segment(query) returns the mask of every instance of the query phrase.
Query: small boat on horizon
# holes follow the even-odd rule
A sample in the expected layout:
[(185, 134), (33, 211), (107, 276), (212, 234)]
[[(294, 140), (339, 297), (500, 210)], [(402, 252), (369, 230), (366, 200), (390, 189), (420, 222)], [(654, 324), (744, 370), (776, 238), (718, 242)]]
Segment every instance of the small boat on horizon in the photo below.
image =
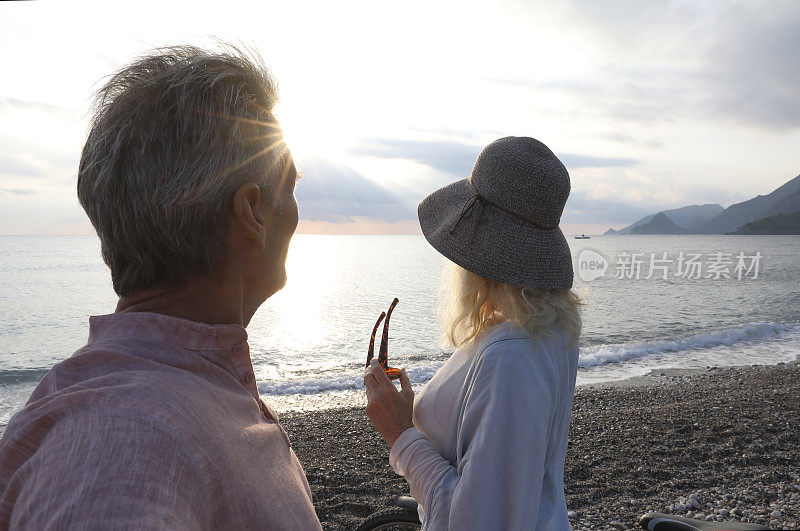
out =
[(573, 238), (578, 239), (590, 239), (590, 236), (586, 236), (585, 234), (581, 234), (580, 236), (576, 236)]

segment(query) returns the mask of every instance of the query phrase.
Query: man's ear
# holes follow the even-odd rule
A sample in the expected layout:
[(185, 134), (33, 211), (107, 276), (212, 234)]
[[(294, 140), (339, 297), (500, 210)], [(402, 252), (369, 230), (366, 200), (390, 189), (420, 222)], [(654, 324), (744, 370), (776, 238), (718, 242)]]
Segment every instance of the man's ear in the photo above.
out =
[(233, 197), (233, 211), (232, 228), (244, 238), (255, 240), (263, 247), (266, 239), (268, 219), (261, 197), (261, 191), (258, 185), (252, 182), (246, 182), (237, 189)]

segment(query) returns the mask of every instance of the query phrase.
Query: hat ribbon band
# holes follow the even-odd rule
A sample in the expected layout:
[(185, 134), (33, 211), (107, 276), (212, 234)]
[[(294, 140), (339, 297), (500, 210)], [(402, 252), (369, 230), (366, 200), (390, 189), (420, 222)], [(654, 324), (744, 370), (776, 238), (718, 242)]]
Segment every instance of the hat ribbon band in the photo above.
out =
[(466, 219), (471, 215), (476, 203), (480, 204), (478, 205), (479, 210), (475, 216), (475, 221), (469, 243), (473, 243), (479, 226), (485, 222), (486, 215), (485, 210), (487, 204), (503, 212), (509, 216), (520, 221), (528, 224), (540, 230), (555, 230), (559, 226), (550, 227), (542, 225), (507, 208), (488, 200), (477, 191), (472, 184), (475, 193), (464, 205), (457, 221), (449, 232), (452, 236), (462, 220)]

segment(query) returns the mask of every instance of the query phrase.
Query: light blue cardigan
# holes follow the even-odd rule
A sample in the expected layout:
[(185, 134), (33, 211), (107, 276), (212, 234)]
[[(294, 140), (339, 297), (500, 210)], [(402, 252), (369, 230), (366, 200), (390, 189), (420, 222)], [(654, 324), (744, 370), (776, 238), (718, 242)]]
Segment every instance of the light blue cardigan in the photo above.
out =
[(409, 481), (412, 495), (419, 501), (424, 530), (570, 529), (563, 489), (563, 471), (578, 359), (578, 346), (566, 348), (562, 330), (531, 338), (511, 322), (506, 322), (492, 328), (470, 346), (475, 355), (454, 408), (440, 455), (417, 428), (408, 428), (391, 448), (390, 462), (395, 470)]

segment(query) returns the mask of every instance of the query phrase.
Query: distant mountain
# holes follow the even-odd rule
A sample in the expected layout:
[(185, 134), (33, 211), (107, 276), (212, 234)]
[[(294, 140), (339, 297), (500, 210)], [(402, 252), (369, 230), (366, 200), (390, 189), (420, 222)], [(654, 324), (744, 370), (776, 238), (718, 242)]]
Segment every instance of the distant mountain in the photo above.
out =
[(637, 226), (643, 225), (651, 221), (656, 214), (652, 214), (638, 220), (632, 224), (617, 231), (614, 231), (618, 234), (629, 234), (632, 229)]
[(731, 232), (748, 223), (774, 214), (785, 212), (784, 208), (788, 208), (800, 201), (800, 196), (796, 195), (800, 188), (800, 174), (786, 183), (767, 195), (761, 195), (746, 201), (732, 205), (697, 228), (696, 233), (719, 234)]
[[(698, 234), (716, 234), (731, 233), (748, 223), (770, 216), (789, 213), (800, 210), (800, 174), (767, 195), (761, 195), (746, 201), (732, 205), (724, 210), (719, 204), (694, 205), (660, 212), (668, 217), (683, 233)], [(628, 226), (618, 230), (610, 229), (603, 234), (607, 235), (635, 234), (632, 229), (649, 224), (658, 214), (654, 214), (645, 217)], [(667, 230), (663, 220), (658, 224), (660, 228), (650, 228), (644, 230)], [(657, 232), (647, 232), (653, 234)]]
[(698, 225), (707, 221), (722, 212), (724, 209), (720, 204), (706, 204), (702, 205), (692, 205), (680, 208), (667, 210), (663, 213), (674, 223), (678, 226), (684, 229), (688, 229), (694, 225)]
[[(692, 205), (660, 212), (668, 217), (674, 224), (688, 232), (692, 232), (691, 228), (698, 227), (723, 211), (724, 209), (720, 204), (705, 204), (703, 205)], [(610, 229), (603, 234), (607, 235), (634, 233), (630, 231), (635, 227), (645, 225), (654, 219), (658, 214), (652, 214), (645, 217), (628, 226), (618, 230)]]
[(788, 195), (776, 202), (770, 210), (771, 215), (790, 213), (800, 210), (800, 189)]
[(628, 234), (635, 235), (642, 235), (646, 234), (651, 235), (660, 234), (658, 235), (671, 234), (683, 234), (686, 232), (677, 225), (663, 212), (659, 212), (652, 217), (647, 223), (635, 226), (631, 228)]
[(800, 210), (794, 212), (769, 216), (746, 224), (735, 231), (727, 234), (746, 235), (800, 235)]

